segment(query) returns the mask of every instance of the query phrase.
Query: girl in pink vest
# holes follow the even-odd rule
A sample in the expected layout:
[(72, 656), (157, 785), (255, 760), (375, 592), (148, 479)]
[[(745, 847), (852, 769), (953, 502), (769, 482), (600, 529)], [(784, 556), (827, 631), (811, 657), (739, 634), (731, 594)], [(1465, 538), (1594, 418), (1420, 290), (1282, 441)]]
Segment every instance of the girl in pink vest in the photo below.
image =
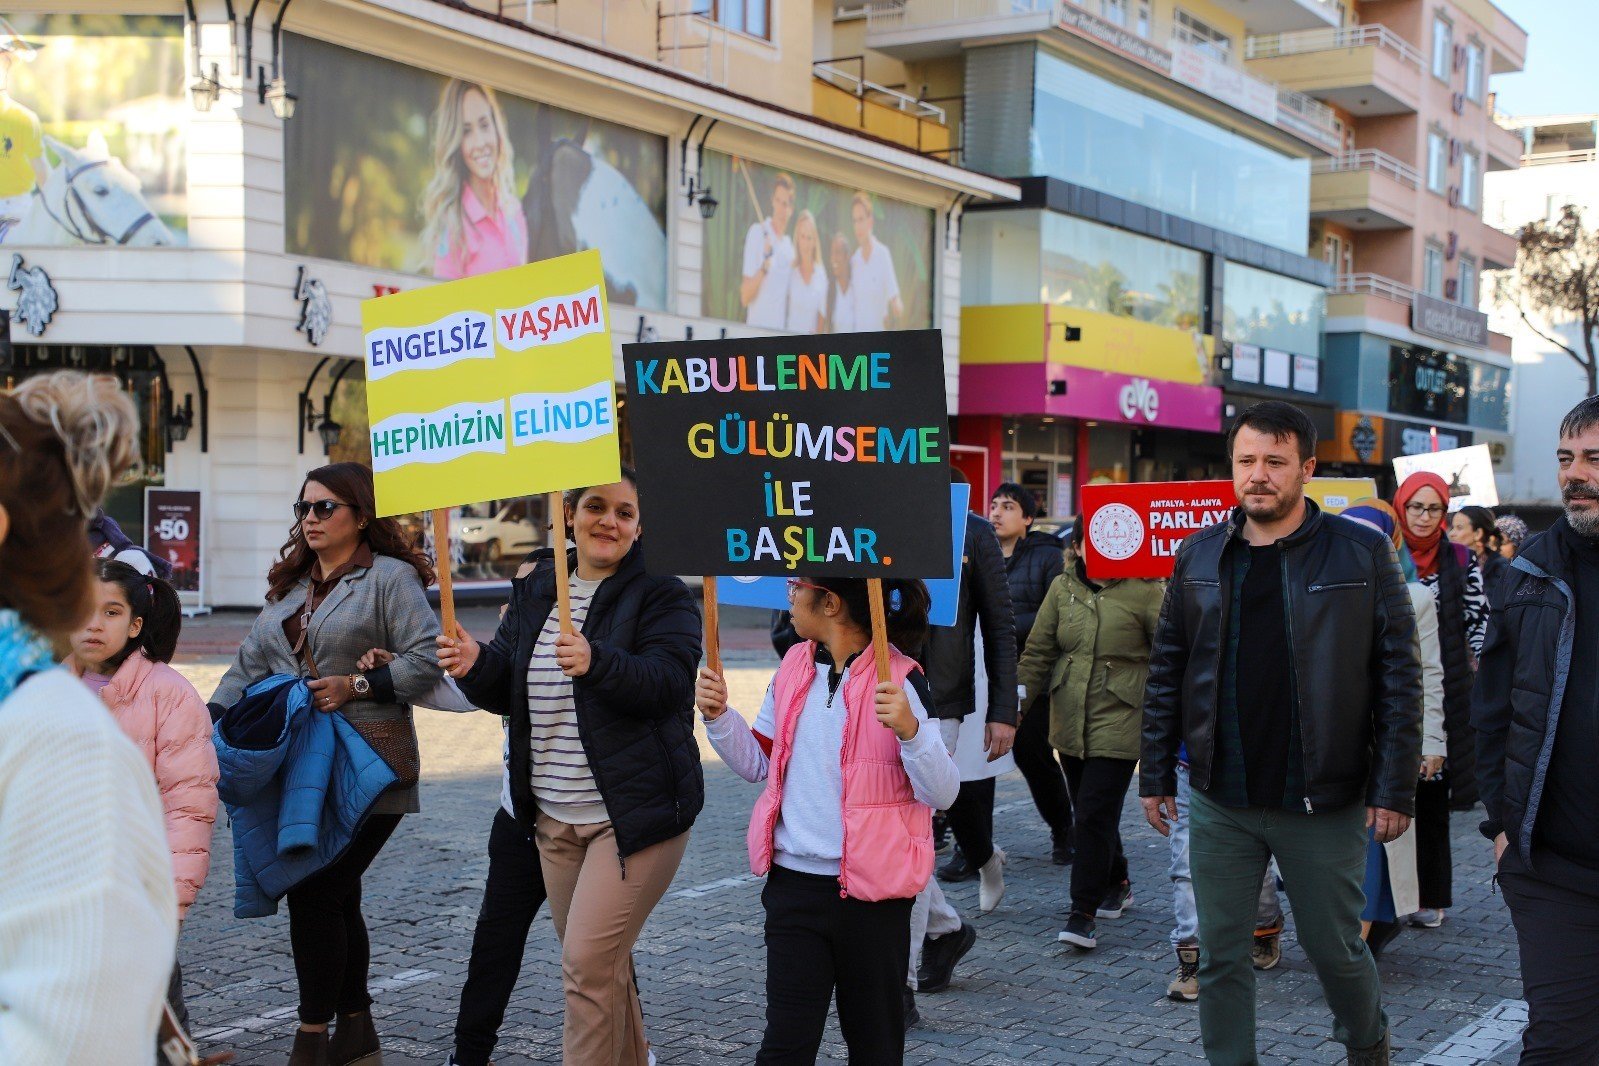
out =
[[(142, 574), (122, 561), (96, 561), (96, 609), (84, 627), (73, 635), (69, 666), (102, 700), (121, 729), (147, 759), (161, 796), (177, 898), (180, 926), (209, 872), (212, 832), (218, 806), (218, 770), (209, 711), (194, 687), (168, 663), (175, 651), (182, 620), (178, 594), (162, 579)], [(181, 989), (181, 969), (175, 964), (167, 997), (180, 1024), (189, 1025)]]
[(739, 713), (727, 714), (727, 688), (720, 674), (701, 669), (695, 695), (712, 744), (726, 765), (747, 780), (768, 782), (752, 814), (747, 843), (753, 873), (769, 876), (763, 896), (767, 950), (767, 1025), (757, 1064), (815, 1063), (830, 1003), (836, 992), (841, 1028), (853, 1063), (889, 1066), (903, 1062), (905, 995), (912, 902), (932, 873), (931, 814), (955, 801), (960, 777), (935, 728), (927, 728), (928, 687), (921, 669), (897, 648), (920, 646), (926, 635), (928, 596), (920, 581), (885, 581), (891, 682), (877, 683), (864, 579), (821, 578), (788, 582), (793, 625), (801, 640), (784, 658), (751, 728)]

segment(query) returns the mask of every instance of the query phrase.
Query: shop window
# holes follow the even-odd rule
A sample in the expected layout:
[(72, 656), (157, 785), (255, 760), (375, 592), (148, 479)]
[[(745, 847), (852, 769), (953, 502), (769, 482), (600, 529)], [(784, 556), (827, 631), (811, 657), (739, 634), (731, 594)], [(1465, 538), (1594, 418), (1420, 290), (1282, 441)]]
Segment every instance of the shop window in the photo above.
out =
[(695, 12), (734, 31), (762, 38), (770, 38), (770, 0), (695, 0)]
[(1451, 74), (1453, 45), (1452, 36), (1452, 24), (1440, 15), (1434, 17), (1432, 40), (1431, 70), (1434, 77), (1447, 82)]
[(1223, 272), (1223, 339), (1304, 355), (1318, 353), (1325, 314), (1325, 288), (1228, 261)]
[(1201, 327), (1203, 260), (1201, 254), (1181, 247), (1057, 213), (1043, 213), (1042, 296), (1045, 302), (1118, 315), (1193, 332)]

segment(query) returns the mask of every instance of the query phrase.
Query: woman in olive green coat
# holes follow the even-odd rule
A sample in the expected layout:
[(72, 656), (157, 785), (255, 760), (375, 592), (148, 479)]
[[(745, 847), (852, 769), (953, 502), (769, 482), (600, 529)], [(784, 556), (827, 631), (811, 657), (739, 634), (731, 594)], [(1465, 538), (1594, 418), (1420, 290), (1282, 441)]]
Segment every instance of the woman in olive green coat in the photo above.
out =
[(1096, 946), (1095, 918), (1118, 918), (1132, 897), (1118, 828), (1121, 810), (1139, 754), (1143, 697), (1149, 658), (1163, 594), (1163, 582), (1128, 578), (1095, 583), (1088, 578), (1081, 556), (1081, 522), (1071, 536), (1077, 560), (1053, 581), (1039, 610), (1019, 664), (1019, 681), (1026, 689), (1026, 707), (1045, 692), (1049, 694), (1051, 745), (1059, 752), (1072, 794), (1076, 853), (1071, 876), (1071, 914), (1060, 940), (1086, 950)]

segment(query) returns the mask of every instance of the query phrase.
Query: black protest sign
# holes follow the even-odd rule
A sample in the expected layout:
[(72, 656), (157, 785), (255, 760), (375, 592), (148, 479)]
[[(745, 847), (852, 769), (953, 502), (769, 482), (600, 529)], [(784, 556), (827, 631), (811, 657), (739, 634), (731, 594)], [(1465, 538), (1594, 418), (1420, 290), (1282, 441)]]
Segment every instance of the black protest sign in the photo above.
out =
[(628, 417), (639, 475), (647, 563), (657, 573), (753, 576), (951, 577), (949, 450), (941, 335), (936, 329), (624, 345)]

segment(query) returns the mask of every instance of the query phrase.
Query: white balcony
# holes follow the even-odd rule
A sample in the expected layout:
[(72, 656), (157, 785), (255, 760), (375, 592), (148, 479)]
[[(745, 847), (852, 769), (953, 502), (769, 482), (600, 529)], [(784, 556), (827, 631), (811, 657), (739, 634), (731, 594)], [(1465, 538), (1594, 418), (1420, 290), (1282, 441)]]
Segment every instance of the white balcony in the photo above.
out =
[(1375, 24), (1314, 31), (1251, 36), (1247, 41), (1245, 55), (1251, 71), (1335, 105), (1359, 117), (1412, 113), (1419, 109), (1424, 58), (1418, 49), (1387, 27)]
[(1338, 5), (1330, 0), (1212, 0), (1213, 5), (1226, 13), (1243, 20), (1249, 34), (1263, 34), (1324, 29), (1340, 25), (1341, 15)]

